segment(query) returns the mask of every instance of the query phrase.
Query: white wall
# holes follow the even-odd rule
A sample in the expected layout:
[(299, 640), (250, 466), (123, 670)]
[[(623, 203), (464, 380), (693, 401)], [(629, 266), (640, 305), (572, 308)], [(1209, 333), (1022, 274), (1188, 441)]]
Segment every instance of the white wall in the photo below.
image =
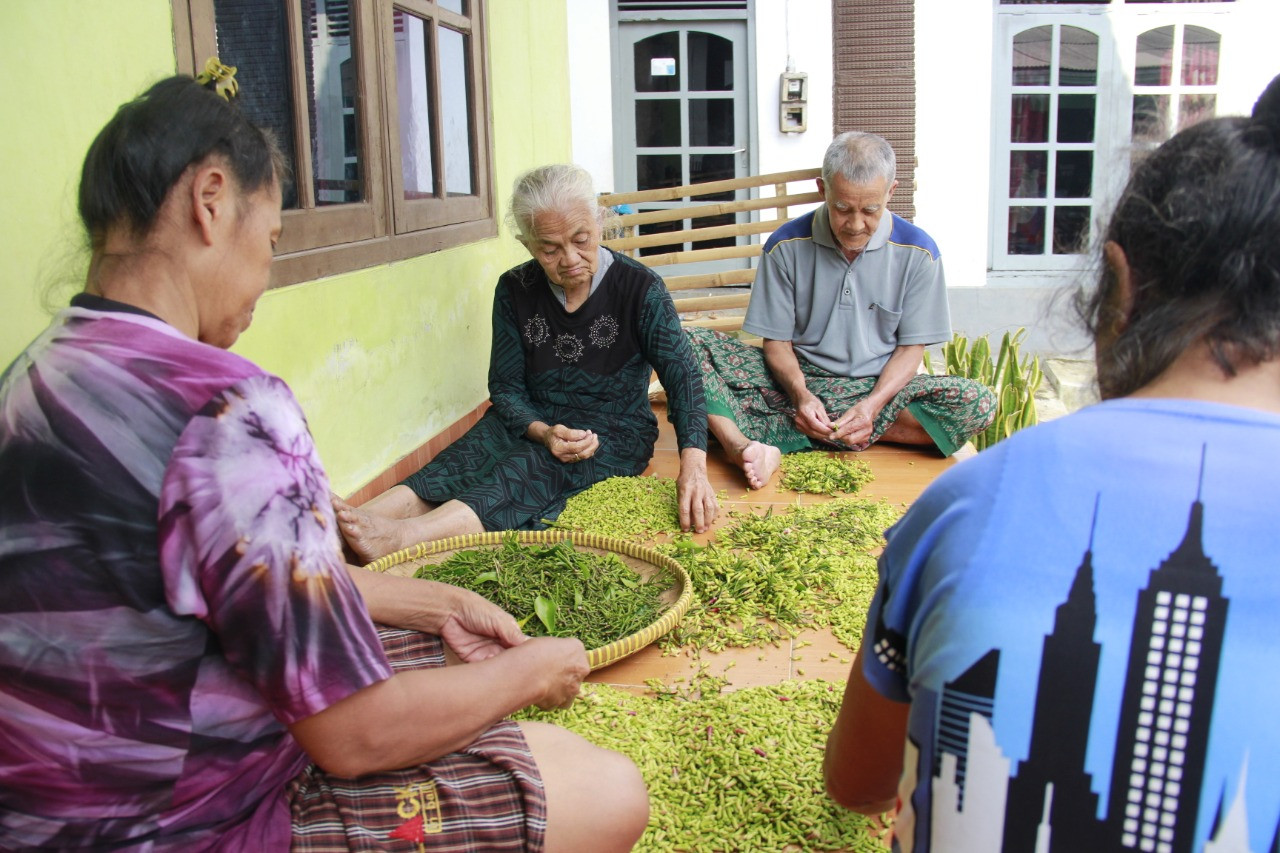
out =
[(916, 149), (918, 162), (915, 193), (916, 223), (935, 239), (943, 257), (948, 282), (953, 288), (986, 285), (990, 182), (992, 23), (990, 4), (949, 0), (916, 0), (916, 66), (917, 70)]
[[(832, 13), (830, 0), (757, 0), (755, 7), (756, 84), (758, 129), (754, 168), (760, 174), (820, 166), (824, 152), (833, 135), (833, 112)], [(809, 88), (807, 130), (801, 133), (781, 133), (779, 125), (780, 75), (788, 70), (788, 57), (793, 62), (794, 71), (807, 73)]]
[(569, 53), (569, 85), (572, 132), (571, 138), (574, 162), (588, 170), (593, 177), (598, 192), (623, 191), (631, 188), (614, 186), (612, 82), (614, 75), (611, 58), (613, 40), (609, 25), (609, 4), (600, 0), (566, 0)]
[[(756, 0), (754, 25), (755, 41), (757, 144), (750, 161), (754, 173), (766, 173), (818, 166), (832, 134), (831, 0)], [(573, 159), (591, 173), (599, 191), (627, 191), (635, 188), (615, 186), (612, 113), (612, 86), (615, 72), (610, 62), (614, 34), (610, 31), (608, 3), (598, 0), (566, 0), (570, 51), (569, 62)], [(787, 69), (788, 55), (793, 59), (795, 70), (809, 74), (809, 110), (806, 132), (783, 135), (778, 127), (780, 76)]]

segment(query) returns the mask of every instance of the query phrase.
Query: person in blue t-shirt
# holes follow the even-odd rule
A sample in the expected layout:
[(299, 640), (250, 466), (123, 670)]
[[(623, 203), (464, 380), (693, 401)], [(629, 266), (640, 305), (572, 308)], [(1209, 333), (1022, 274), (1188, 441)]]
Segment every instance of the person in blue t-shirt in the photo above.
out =
[(1094, 339), (1101, 404), (1019, 434), (946, 472), (889, 532), (866, 631), (825, 756), (826, 789), (841, 804), (870, 814), (896, 809), (895, 851), (1255, 851), (1280, 849), (1280, 648), (1274, 618), (1280, 607), (1280, 531), (1270, 499), (1280, 468), (1280, 79), (1275, 78), (1250, 116), (1210, 119), (1179, 133), (1137, 165), (1103, 238), (1101, 281), (1077, 303)]

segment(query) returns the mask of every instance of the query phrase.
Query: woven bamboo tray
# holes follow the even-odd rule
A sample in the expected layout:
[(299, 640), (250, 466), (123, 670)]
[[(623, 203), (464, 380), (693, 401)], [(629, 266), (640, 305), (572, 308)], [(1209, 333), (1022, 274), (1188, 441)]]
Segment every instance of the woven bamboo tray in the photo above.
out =
[(674, 559), (628, 541), (588, 533), (553, 530), (534, 531), (499, 531), (467, 535), (421, 543), (385, 556), (364, 566), (369, 570), (410, 577), (422, 566), (441, 562), (455, 552), (480, 547), (501, 545), (507, 537), (514, 535), (519, 544), (553, 544), (568, 540), (578, 549), (615, 555), (645, 578), (665, 566), (677, 579), (677, 583), (662, 597), (671, 603), (653, 623), (640, 630), (595, 649), (588, 650), (588, 662), (593, 671), (625, 658), (657, 640), (677, 625), (692, 603), (692, 584), (682, 565)]

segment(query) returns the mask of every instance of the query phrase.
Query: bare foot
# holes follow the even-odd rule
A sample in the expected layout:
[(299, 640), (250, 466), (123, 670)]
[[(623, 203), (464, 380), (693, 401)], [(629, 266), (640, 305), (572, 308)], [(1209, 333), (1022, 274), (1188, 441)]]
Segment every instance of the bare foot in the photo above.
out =
[(368, 513), (347, 503), (331, 492), (331, 497), (338, 526), (347, 545), (365, 564), (402, 548), (401, 524), (397, 521)]
[(764, 487), (779, 468), (781, 460), (781, 452), (777, 447), (752, 440), (742, 450), (740, 455), (741, 465), (746, 476), (749, 488), (754, 489), (759, 489)]

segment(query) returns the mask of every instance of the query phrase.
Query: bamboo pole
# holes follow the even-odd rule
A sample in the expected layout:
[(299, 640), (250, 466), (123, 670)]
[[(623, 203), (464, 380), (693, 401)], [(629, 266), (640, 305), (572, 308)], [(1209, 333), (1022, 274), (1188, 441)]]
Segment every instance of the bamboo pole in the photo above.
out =
[(776, 209), (783, 211), (777, 218), (783, 220), (787, 218), (785, 214), (788, 205), (821, 202), (823, 198), (822, 193), (815, 192), (786, 195), (784, 183), (782, 191), (778, 196), (708, 204), (700, 204), (683, 207), (649, 211), (620, 215), (619, 220), (623, 226), (635, 226), (684, 219), (690, 219), (748, 211)]
[(743, 308), (747, 307), (750, 297), (750, 292), (740, 292), (735, 294), (698, 297), (690, 297), (673, 300), (678, 313), (682, 313), (728, 309)]
[(762, 222), (751, 222), (729, 225), (690, 229), (619, 238), (605, 242), (608, 247), (619, 251), (630, 249), (726, 238), (771, 232), (783, 224), (775, 219)]
[(692, 196), (712, 194), (794, 181), (811, 180), (821, 175), (820, 167), (805, 169), (754, 176), (633, 192), (603, 194), (598, 197), (601, 204), (607, 206), (674, 200)]
[(726, 317), (703, 317), (685, 321), (681, 324), (686, 327), (700, 327), (725, 332), (737, 330), (741, 328), (743, 317), (739, 316), (728, 316)]
[(754, 281), (756, 269), (743, 269), (701, 274), (664, 277), (668, 291), (676, 291), (694, 289), (702, 289), (734, 285), (743, 285), (750, 284)]
[[(638, 257), (638, 261), (646, 266), (653, 267), (708, 261), (755, 257), (762, 253), (762, 247), (758, 244), (731, 246), (654, 254)], [(608, 241), (603, 244), (612, 248)]]

